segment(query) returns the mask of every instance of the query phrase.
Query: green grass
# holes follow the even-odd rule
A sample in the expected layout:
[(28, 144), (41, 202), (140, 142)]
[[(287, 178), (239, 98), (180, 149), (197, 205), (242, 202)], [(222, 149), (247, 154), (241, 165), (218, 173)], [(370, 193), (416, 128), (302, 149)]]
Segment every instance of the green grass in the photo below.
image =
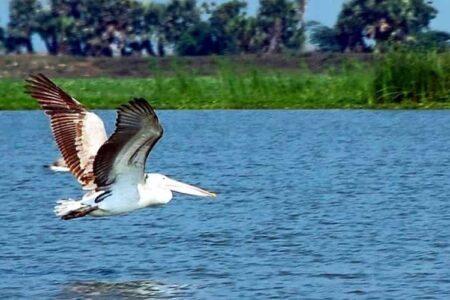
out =
[[(125, 79), (98, 78), (92, 79), (55, 79), (56, 83), (73, 96), (90, 108), (114, 108), (134, 97), (144, 97), (158, 109), (231, 109), (254, 108), (347, 108), (365, 107), (370, 90), (367, 74), (363, 73), (342, 75), (329, 73), (319, 74), (313, 74), (306, 71), (285, 74), (280, 72), (263, 72), (255, 70), (240, 74), (235, 73), (231, 70), (222, 70), (215, 76), (196, 76), (182, 71), (171, 77), (155, 76), (155, 78)], [(23, 80), (0, 80), (0, 109), (33, 109), (37, 108), (36, 102), (29, 96), (23, 93)]]
[[(450, 74), (450, 55), (420, 54), (412, 54), (408, 55), (392, 54), (378, 59), (373, 66), (354, 62), (349, 62), (330, 70), (317, 73), (310, 72), (307, 68), (299, 66), (298, 71), (280, 71), (257, 68), (240, 70), (225, 60), (221, 61), (221, 66), (215, 74), (208, 76), (201, 76), (180, 65), (175, 67), (174, 76), (162, 76), (163, 72), (152, 78), (122, 79), (102, 78), (80, 79), (53, 79), (66, 91), (90, 108), (114, 108), (134, 97), (145, 97), (156, 109), (221, 109), (318, 108), (450, 108)], [(3, 78), (0, 82), (0, 109), (37, 109), (37, 103), (23, 92), (24, 81)]]

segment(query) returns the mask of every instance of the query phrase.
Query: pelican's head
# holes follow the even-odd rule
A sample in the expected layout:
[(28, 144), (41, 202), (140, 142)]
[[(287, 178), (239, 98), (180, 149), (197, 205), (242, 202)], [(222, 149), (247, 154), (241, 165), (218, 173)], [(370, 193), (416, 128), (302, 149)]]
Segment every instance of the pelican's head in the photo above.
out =
[(216, 194), (202, 189), (170, 178), (164, 175), (155, 173), (146, 174), (146, 186), (152, 189), (155, 189), (160, 191), (167, 195), (168, 197), (172, 198), (172, 192), (176, 192), (194, 196), (207, 197), (212, 197), (210, 198), (216, 197)]

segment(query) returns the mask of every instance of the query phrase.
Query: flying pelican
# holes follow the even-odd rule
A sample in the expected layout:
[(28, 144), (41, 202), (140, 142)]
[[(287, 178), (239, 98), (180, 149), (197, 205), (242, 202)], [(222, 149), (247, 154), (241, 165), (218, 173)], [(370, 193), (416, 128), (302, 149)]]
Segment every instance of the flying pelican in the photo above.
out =
[(152, 148), (162, 136), (163, 130), (154, 111), (147, 101), (141, 98), (135, 98), (117, 109), (116, 130), (107, 140), (103, 124), (98, 116), (88, 111), (82, 104), (62, 90), (43, 74), (31, 76), (27, 79), (26, 91), (37, 100), (41, 107), (50, 118), (52, 131), (57, 144), (68, 167), (86, 192), (81, 200), (59, 200), (54, 210), (55, 214), (65, 220), (82, 217), (88, 215), (97, 217), (124, 214), (141, 208), (158, 206), (168, 203), (173, 197), (172, 191), (202, 197), (215, 197), (215, 194), (194, 186), (177, 181), (161, 174), (144, 172), (146, 160)]

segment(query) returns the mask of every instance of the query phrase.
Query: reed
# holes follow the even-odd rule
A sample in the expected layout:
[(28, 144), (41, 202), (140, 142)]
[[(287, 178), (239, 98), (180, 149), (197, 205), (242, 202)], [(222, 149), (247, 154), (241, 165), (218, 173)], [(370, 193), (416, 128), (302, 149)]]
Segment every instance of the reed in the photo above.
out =
[(374, 103), (379, 104), (410, 102), (418, 104), (423, 104), (435, 102), (448, 102), (450, 95), (450, 53), (439, 53), (435, 51), (409, 51), (401, 50), (392, 52), (378, 58), (374, 67), (374, 74), (372, 95)]

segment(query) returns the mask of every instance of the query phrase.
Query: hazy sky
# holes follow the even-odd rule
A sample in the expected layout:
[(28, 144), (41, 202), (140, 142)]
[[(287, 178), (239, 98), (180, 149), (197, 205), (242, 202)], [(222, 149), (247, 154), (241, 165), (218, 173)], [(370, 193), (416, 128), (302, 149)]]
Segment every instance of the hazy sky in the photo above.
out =
[[(318, 21), (326, 25), (330, 26), (334, 24), (341, 7), (344, 0), (310, 0), (308, 6), (306, 17), (308, 21), (313, 20)], [(431, 28), (439, 30), (450, 31), (450, 0), (434, 0), (433, 2), (435, 7), (437, 8), (439, 12), (436, 18), (431, 22)], [(0, 24), (4, 26), (8, 21), (8, 14), (9, 0), (0, 0)], [(249, 13), (253, 13), (256, 11), (259, 1), (248, 1)], [(38, 51), (44, 49), (42, 42), (35, 45)], [(216, 1), (207, 1), (210, 2), (214, 2), (219, 3), (226, 2), (226, 0), (218, 0)], [(162, 0), (157, 1), (158, 2), (166, 2)], [(150, 0), (142, 0), (145, 1), (152, 1)]]

